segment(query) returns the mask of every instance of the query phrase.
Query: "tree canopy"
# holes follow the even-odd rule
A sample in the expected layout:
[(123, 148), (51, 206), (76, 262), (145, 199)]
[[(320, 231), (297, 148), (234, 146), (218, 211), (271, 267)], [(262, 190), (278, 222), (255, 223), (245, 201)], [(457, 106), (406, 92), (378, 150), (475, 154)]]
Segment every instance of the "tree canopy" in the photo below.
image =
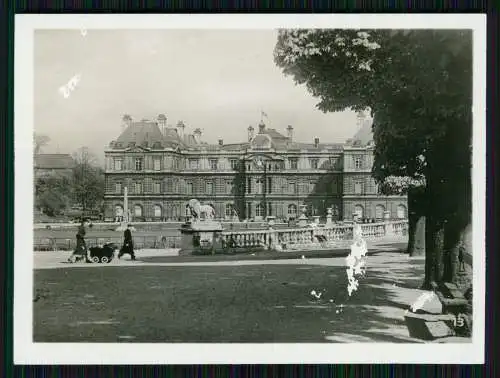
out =
[[(426, 284), (432, 280), (449, 279), (454, 276), (457, 246), (461, 235), (471, 218), (471, 147), (472, 123), (472, 30), (398, 30), (380, 29), (376, 30), (334, 29), (280, 30), (274, 54), (275, 62), (285, 75), (292, 76), (296, 84), (303, 84), (312, 95), (318, 99), (317, 107), (324, 112), (370, 109), (374, 119), (373, 128), (375, 146), (372, 173), (385, 192), (418, 193), (426, 216)], [(447, 273), (442, 273), (440, 251), (445, 248)], [(417, 205), (412, 199), (408, 204)]]
[(472, 100), (472, 32), (468, 30), (384, 30), (326, 29), (280, 30), (275, 50), (275, 62), (283, 71), (285, 75), (291, 75), (297, 84), (304, 84), (312, 95), (320, 100), (316, 106), (324, 112), (339, 111), (350, 109), (357, 111), (369, 108), (374, 118), (375, 164), (373, 173), (379, 181), (390, 175), (416, 177), (421, 176), (429, 158), (430, 147), (435, 141), (445, 137), (447, 128), (450, 124), (470, 126), (470, 116)]

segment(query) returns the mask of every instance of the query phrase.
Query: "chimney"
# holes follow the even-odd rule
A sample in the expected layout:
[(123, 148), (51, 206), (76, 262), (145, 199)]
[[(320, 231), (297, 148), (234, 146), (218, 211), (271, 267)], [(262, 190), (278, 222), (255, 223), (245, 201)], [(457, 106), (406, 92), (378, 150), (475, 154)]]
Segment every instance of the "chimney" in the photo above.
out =
[(218, 141), (219, 146), (223, 146), (223, 141), (224, 140), (220, 139)]
[(265, 128), (265, 124), (261, 121), (259, 124), (259, 134), (262, 134), (264, 132)]
[(254, 135), (254, 130), (253, 126), (250, 125), (247, 130), (248, 130), (248, 141), (251, 141), (253, 139)]
[(318, 148), (319, 144), (319, 139), (317, 136), (314, 140), (314, 144), (315, 148)]
[(194, 137), (196, 143), (199, 144), (201, 143), (201, 137), (202, 133), (200, 128), (196, 128), (193, 133)]
[(290, 142), (293, 138), (293, 127), (290, 125), (288, 125), (287, 128), (287, 136), (290, 140)]
[(184, 121), (178, 121), (176, 128), (178, 134), (181, 139), (185, 138), (184, 137), (184, 132), (185, 126), (183, 122)]
[(163, 135), (167, 134), (166, 133), (166, 125), (167, 119), (165, 115), (163, 114), (159, 114), (157, 118), (158, 124)]

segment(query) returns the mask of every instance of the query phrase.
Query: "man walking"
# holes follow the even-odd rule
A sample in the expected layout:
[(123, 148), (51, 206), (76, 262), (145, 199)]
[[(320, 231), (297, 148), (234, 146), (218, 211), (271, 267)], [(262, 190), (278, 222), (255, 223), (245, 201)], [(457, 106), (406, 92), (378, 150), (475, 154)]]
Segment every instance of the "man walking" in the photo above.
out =
[(131, 260), (135, 260), (135, 255), (133, 247), (133, 241), (131, 232), (130, 227), (130, 223), (129, 225), (128, 223), (127, 228), (124, 232), (124, 243), (120, 251), (118, 256), (119, 260), (124, 254), (130, 254), (131, 256)]

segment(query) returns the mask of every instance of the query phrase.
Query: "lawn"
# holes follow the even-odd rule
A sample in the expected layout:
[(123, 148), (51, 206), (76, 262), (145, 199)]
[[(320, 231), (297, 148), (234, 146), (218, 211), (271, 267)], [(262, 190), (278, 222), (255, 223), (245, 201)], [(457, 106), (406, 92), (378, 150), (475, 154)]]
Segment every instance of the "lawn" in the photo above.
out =
[[(345, 271), (342, 266), (329, 266), (309, 264), (291, 264), (232, 266), (120, 266), (100, 268), (67, 268), (36, 270), (34, 274), (37, 299), (34, 303), (34, 342), (310, 342), (334, 341), (337, 335), (354, 334), (366, 341), (407, 342), (402, 314), (409, 306), (390, 288), (396, 285), (413, 289), (421, 283), (423, 261), (413, 261), (400, 266), (390, 263), (390, 275), (387, 264), (374, 265), (360, 284), (360, 290), (351, 298), (347, 297)], [(324, 292), (319, 300), (310, 294), (311, 290)]]

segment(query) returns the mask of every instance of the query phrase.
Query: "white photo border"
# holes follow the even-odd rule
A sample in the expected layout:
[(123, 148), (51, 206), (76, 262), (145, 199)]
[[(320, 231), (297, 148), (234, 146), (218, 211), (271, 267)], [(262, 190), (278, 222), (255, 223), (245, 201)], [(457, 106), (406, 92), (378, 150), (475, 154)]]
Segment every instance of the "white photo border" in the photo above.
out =
[[(14, 333), (14, 363), (47, 365), (70, 364), (207, 364), (353, 363), (478, 364), (484, 363), (485, 319), (485, 261), (486, 123), (486, 15), (478, 14), (323, 14), (319, 15), (279, 14), (252, 15), (248, 14), (214, 15), (187, 14), (167, 15), (119, 14), (93, 15), (30, 15), (15, 15), (15, 92), (14, 135), (15, 144), (14, 301), (13, 327)], [(471, 343), (449, 344), (336, 343), (328, 344), (241, 344), (233, 343), (229, 344), (87, 343), (33, 343), (33, 322), (33, 180), (34, 76), (34, 29), (86, 29), (90, 32), (94, 29), (268, 29), (298, 28), (331, 28), (472, 29), (474, 33), (473, 134), (473, 246), (473, 339)]]

